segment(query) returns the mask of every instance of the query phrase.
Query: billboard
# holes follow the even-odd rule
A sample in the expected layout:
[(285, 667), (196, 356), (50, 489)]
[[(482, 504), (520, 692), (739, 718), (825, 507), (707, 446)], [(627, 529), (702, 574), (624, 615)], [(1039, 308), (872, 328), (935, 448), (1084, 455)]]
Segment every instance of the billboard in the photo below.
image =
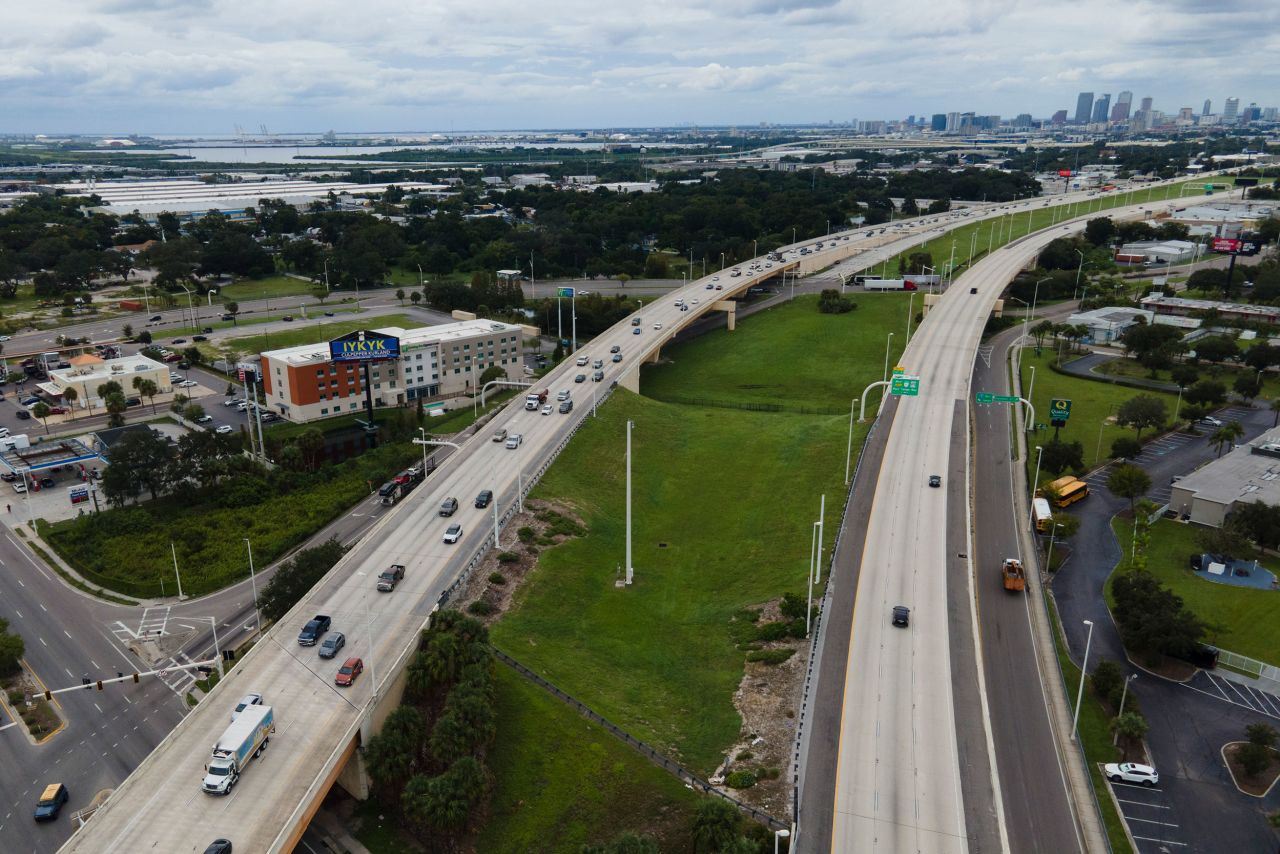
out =
[(400, 340), (393, 336), (360, 330), (329, 341), (330, 357), (333, 362), (351, 362), (362, 363), (398, 359), (400, 355)]
[(1211, 246), (1212, 250), (1219, 253), (1250, 256), (1257, 255), (1262, 246), (1262, 239), (1256, 236), (1247, 236), (1243, 239), (1213, 238)]
[(1062, 169), (1058, 171), (1059, 177), (1070, 178), (1073, 172), (1069, 169)]
[(1239, 251), (1241, 244), (1240, 240), (1224, 238), (1214, 238), (1211, 245), (1212, 251), (1220, 253), (1235, 253)]

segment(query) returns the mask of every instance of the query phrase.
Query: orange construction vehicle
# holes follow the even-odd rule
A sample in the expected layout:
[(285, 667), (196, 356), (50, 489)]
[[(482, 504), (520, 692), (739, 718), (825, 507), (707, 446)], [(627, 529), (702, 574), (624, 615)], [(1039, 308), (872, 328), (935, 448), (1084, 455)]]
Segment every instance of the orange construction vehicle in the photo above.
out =
[(1005, 589), (1011, 591), (1025, 591), (1025, 573), (1022, 564), (1016, 558), (1006, 558), (1003, 563), (1002, 568), (1003, 584)]

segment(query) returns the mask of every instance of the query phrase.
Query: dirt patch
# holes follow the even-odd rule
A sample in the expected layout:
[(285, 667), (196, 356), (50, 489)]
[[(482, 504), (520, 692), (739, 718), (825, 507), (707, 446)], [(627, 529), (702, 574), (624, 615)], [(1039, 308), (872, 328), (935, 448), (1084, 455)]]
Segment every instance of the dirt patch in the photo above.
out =
[(1240, 761), (1239, 753), (1248, 746), (1248, 742), (1233, 742), (1222, 747), (1222, 755), (1235, 784), (1243, 792), (1258, 798), (1265, 797), (1280, 777), (1280, 752), (1269, 748), (1270, 760), (1266, 769), (1252, 777), (1247, 775)]
[(38, 743), (48, 738), (62, 727), (63, 721), (57, 709), (42, 697), (44, 688), (24, 666), (18, 673), (0, 683), (0, 688), (3, 692), (3, 704), (13, 720), (20, 721), (26, 728), (31, 738)]
[(584, 535), (587, 529), (581, 518), (566, 507), (550, 502), (525, 500), (525, 511), (513, 517), (502, 533), (501, 548), (489, 552), (454, 598), (454, 606), (490, 627), (509, 610), (516, 593), (537, 565), (537, 558), (542, 549), (555, 546), (571, 537)]

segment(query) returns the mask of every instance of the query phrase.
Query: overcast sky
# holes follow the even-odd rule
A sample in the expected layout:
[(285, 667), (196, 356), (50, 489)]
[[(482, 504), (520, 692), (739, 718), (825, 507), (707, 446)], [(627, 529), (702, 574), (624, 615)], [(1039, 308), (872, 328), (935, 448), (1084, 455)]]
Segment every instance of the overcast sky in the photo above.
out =
[(1134, 92), (1134, 101), (1151, 94), (1158, 110), (1196, 109), (1209, 97), (1216, 112), (1229, 95), (1264, 106), (1280, 105), (1280, 3), (1271, 0), (686, 0), (102, 0), (3, 0), (0, 15), (0, 132), (231, 133), (236, 123), (254, 131), (264, 123), (272, 132), (415, 131), (848, 121), (956, 111), (1046, 117), (1060, 107), (1074, 112), (1077, 91)]

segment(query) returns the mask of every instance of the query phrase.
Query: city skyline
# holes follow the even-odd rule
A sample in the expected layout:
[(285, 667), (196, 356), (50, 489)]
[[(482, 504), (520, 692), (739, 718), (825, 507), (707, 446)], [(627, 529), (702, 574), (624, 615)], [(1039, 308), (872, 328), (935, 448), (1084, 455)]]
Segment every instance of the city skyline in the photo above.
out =
[[(357, 9), (328, 0), (251, 5), (241, 0), (52, 0), (40, 6), (10, 9), (0, 41), (0, 133), (227, 134), (235, 125), (284, 132), (487, 129), (844, 123), (852, 119), (895, 119), (963, 109), (981, 114), (1051, 116), (1086, 88), (1096, 95), (1127, 91), (1150, 97), (1168, 114), (1209, 101), (1267, 104), (1280, 90), (1280, 71), (1265, 59), (1280, 42), (1280, 13), (1229, 1), (1188, 0), (1130, 8), (1084, 0), (1067, 17), (1049, 3), (956, 3), (949, 11), (919, 0), (882, 8), (860, 0), (750, 0), (744, 5), (715, 0), (677, 4), (660, 0), (640, 19), (632, 11), (563, 1), (535, 6), (500, 0), (481, 10), (455, 0), (442, 0), (426, 15), (390, 0), (371, 0)], [(1260, 35), (1248, 44), (1237, 37), (1237, 23)]]

